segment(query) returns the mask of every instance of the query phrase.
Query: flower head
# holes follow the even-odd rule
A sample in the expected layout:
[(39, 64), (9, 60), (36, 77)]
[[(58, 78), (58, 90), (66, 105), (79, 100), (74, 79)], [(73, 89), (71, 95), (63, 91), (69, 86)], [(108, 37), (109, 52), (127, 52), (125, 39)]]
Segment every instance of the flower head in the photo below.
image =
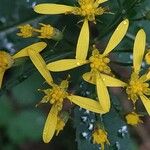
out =
[(14, 60), (10, 54), (4, 51), (0, 51), (0, 87), (1, 89), (4, 74), (7, 69), (11, 68), (14, 62)]
[(126, 91), (128, 95), (129, 99), (131, 99), (134, 103), (138, 100), (139, 96), (142, 96), (143, 94), (146, 95), (150, 95), (150, 91), (149, 84), (145, 82), (147, 81), (146, 75), (144, 75), (140, 77), (139, 76), (139, 75), (134, 72), (133, 72), (131, 76), (130, 82), (129, 83), (126, 89)]
[(144, 122), (140, 119), (140, 116), (143, 116), (141, 115), (136, 114), (138, 113), (132, 112), (130, 113), (125, 116), (127, 123), (128, 124), (133, 126), (137, 126), (139, 124)]
[(60, 85), (59, 85), (52, 83), (52, 88), (44, 90), (42, 91), (46, 94), (45, 95), (42, 100), (41, 102), (43, 103), (48, 102), (51, 104), (53, 104), (57, 107), (59, 111), (62, 110), (63, 102), (66, 97), (67, 99), (68, 93), (67, 91), (66, 91), (68, 87), (68, 82), (67, 80), (63, 80)]
[(0, 51), (0, 68), (5, 70), (8, 69), (13, 65), (14, 61), (12, 56), (8, 53), (4, 51)]
[(44, 38), (51, 39), (55, 34), (55, 30), (52, 26), (48, 24), (48, 25), (41, 23), (39, 24), (42, 26), (41, 29), (34, 29), (34, 31), (38, 32), (42, 35), (39, 36), (39, 38)]
[[(96, 85), (97, 91), (98, 99), (105, 113), (109, 112), (110, 108), (110, 99), (108, 91), (106, 86), (114, 87), (112, 86), (118, 87), (122, 87), (126, 86), (126, 83), (123, 82), (118, 80), (113, 77), (109, 76), (111, 75), (111, 70), (108, 64), (110, 61), (110, 59), (108, 57), (109, 53), (118, 45), (125, 35), (127, 31), (129, 23), (130, 22), (126, 19), (119, 24), (117, 28), (114, 32), (109, 41), (103, 53), (104, 54), (100, 54), (97, 48), (95, 46), (91, 57), (87, 60), (81, 59), (77, 59), (77, 58), (82, 57), (83, 59), (83, 53), (82, 53), (77, 50), (76, 55), (76, 59), (68, 59), (61, 60), (54, 62), (48, 64), (47, 67), (50, 71), (55, 71), (55, 72), (68, 70), (74, 68), (87, 64), (89, 64), (91, 68), (90, 72), (83, 74), (83, 79), (88, 82)], [(82, 47), (82, 43), (79, 44), (81, 45), (80, 47), (77, 43), (77, 47), (83, 48)], [(84, 37), (82, 37), (83, 39), (84, 41)]]
[(107, 133), (105, 130), (98, 128), (97, 130), (96, 128), (92, 134), (93, 140), (94, 145), (95, 144), (100, 144), (101, 146), (101, 150), (105, 150), (104, 149), (105, 142), (106, 144), (110, 144), (108, 140)]
[(106, 9), (102, 7), (99, 7), (99, 3), (100, 4), (98, 0), (78, 0), (79, 6), (80, 7), (76, 7), (70, 12), (68, 13), (73, 13), (73, 14), (82, 16), (86, 18), (86, 19), (90, 21), (94, 21), (95, 23), (95, 16), (99, 15), (103, 15), (105, 13)]
[(32, 37), (33, 33), (33, 27), (31, 25), (27, 24), (25, 25), (19, 26), (18, 28), (20, 29), (20, 33), (17, 33), (17, 35), (23, 37), (23, 38), (27, 38)]

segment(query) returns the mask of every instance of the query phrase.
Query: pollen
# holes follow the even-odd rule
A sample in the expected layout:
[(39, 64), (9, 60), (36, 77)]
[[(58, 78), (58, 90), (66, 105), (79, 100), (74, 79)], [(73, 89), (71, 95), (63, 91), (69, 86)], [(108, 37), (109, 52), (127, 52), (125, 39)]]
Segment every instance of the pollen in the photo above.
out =
[(98, 53), (100, 52), (96, 49), (94, 49), (92, 53), (92, 55), (89, 59), (90, 63), (90, 66), (92, 70), (96, 70), (100, 72), (107, 73), (105, 74), (110, 74), (111, 72), (111, 70), (109, 66), (108, 65), (109, 61), (110, 63), (110, 59), (105, 56), (101, 54)]
[(18, 28), (20, 29), (20, 33), (17, 33), (17, 35), (23, 37), (23, 38), (27, 38), (32, 37), (33, 33), (33, 27), (31, 25), (27, 24), (25, 25), (19, 26)]
[(55, 30), (52, 26), (48, 24), (48, 25), (41, 23), (40, 22), (41, 28), (42, 29), (34, 29), (34, 31), (40, 33), (41, 35), (37, 37), (41, 38), (45, 38), (50, 39), (55, 35)]
[(10, 54), (4, 51), (0, 51), (0, 68), (1, 68), (5, 70), (9, 69), (12, 65), (13, 65), (14, 61)]
[(89, 20), (90, 21), (96, 22), (95, 21), (95, 17), (96, 15), (100, 15), (105, 14), (103, 13), (107, 10), (105, 8), (99, 7), (99, 5), (97, 1), (98, 0), (78, 0), (79, 5), (80, 5), (79, 7), (75, 7), (73, 11), (72, 12), (73, 14), (82, 16)]
[(144, 94), (146, 95), (150, 95), (150, 90), (149, 85), (150, 84), (146, 83), (147, 77), (146, 79), (146, 75), (144, 75), (140, 77), (136, 73), (132, 73), (130, 81), (127, 87), (126, 91), (128, 95), (128, 98), (132, 100), (134, 103), (138, 100), (138, 96), (140, 96)]
[(139, 124), (144, 122), (140, 119), (140, 116), (143, 116), (141, 115), (136, 114), (138, 113), (133, 112), (129, 113), (129, 114), (125, 116), (127, 123), (128, 124), (133, 126), (137, 126)]
[[(45, 95), (40, 103), (45, 103), (50, 102), (50, 104), (53, 104), (51, 105), (55, 104), (60, 112), (60, 110), (62, 110), (63, 105), (63, 101), (68, 95), (67, 91), (65, 90), (67, 90), (66, 86), (68, 83), (68, 81), (67, 80), (63, 80), (60, 85), (53, 84), (52, 88), (50, 89), (43, 90), (43, 91), (45, 94)], [(64, 87), (64, 83), (65, 81), (66, 85)]]
[(94, 145), (95, 144), (100, 144), (101, 146), (101, 150), (105, 150), (104, 149), (105, 142), (107, 144), (109, 144), (109, 142), (107, 136), (107, 132), (105, 130), (99, 129), (95, 129), (92, 135)]

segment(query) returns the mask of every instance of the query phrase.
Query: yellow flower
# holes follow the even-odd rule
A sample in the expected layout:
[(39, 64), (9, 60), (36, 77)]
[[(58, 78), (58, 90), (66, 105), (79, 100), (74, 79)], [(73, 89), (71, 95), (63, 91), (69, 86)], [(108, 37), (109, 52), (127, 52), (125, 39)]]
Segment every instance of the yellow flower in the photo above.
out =
[(37, 69), (41, 74), (44, 78), (48, 84), (51, 84), (52, 80), (53, 80), (50, 74), (50, 73), (46, 67), (46, 64), (44, 60), (39, 53), (43, 50), (44, 50), (44, 48), (48, 45), (44, 42), (39, 42), (37, 43), (36, 43), (24, 48), (24, 49), (21, 50), (13, 56), (14, 59), (22, 57), (26, 57), (28, 56), (31, 60), (33, 64), (34, 64)]
[(150, 51), (149, 49), (145, 56), (145, 60), (148, 65), (150, 65)]
[(150, 102), (149, 98), (146, 97), (146, 95), (150, 95), (150, 90), (149, 85), (150, 84), (146, 83), (149, 79), (148, 74), (140, 75), (139, 75), (142, 62), (144, 54), (146, 42), (146, 35), (144, 31), (144, 30), (141, 29), (137, 34), (135, 39), (133, 53), (133, 73), (131, 75), (130, 81), (127, 87), (126, 91), (128, 95), (129, 99), (130, 99), (135, 103), (138, 99), (140, 97), (149, 115), (150, 115)]
[(81, 107), (88, 110), (93, 112), (102, 114), (104, 113), (102, 109), (100, 104), (94, 100), (87, 98), (75, 95), (68, 93), (68, 83), (70, 83), (66, 80), (64, 80), (58, 85), (53, 83), (50, 85), (53, 87), (42, 91), (46, 94), (45, 95), (40, 103), (46, 103), (48, 102), (53, 105), (52, 106), (49, 114), (48, 115), (47, 120), (46, 120), (43, 132), (43, 141), (46, 143), (50, 142), (56, 130), (56, 135), (58, 134), (61, 129), (62, 131), (63, 126), (66, 121), (64, 117), (64, 122), (61, 121), (63, 120), (59, 120), (58, 115), (59, 113), (62, 109), (65, 102), (64, 101), (64, 100), (68, 100)]
[[(113, 87), (112, 86), (116, 87), (120, 86), (123, 87), (127, 84), (110, 76), (105, 74), (110, 74), (111, 71), (108, 65), (109, 61), (110, 61), (108, 57), (107, 59), (108, 54), (118, 45), (123, 38), (127, 31), (129, 23), (128, 20), (125, 20), (121, 22), (113, 34), (103, 54), (99, 54), (99, 52), (94, 46), (94, 49), (92, 55), (89, 59), (90, 60), (71, 59), (67, 59), (61, 60), (54, 62), (48, 64), (47, 67), (50, 71), (55, 71), (55, 72), (67, 70), (81, 66), (86, 64), (90, 64), (91, 70), (90, 72), (86, 73), (83, 75), (83, 79), (88, 82), (94, 84), (96, 84), (97, 92), (99, 101), (105, 113), (109, 112), (110, 108), (110, 100), (108, 91), (106, 87), (107, 86)], [(83, 54), (81, 53), (80, 53), (81, 55)]]
[[(38, 42), (38, 43), (33, 44), (19, 51), (19, 52), (12, 56), (8, 53), (3, 51), (0, 51), (0, 88), (1, 88), (3, 77), (6, 70), (12, 67), (12, 66), (15, 61), (15, 59), (27, 56), (29, 56), (32, 61), (39, 71), (40, 72), (44, 75), (42, 76), (45, 77), (47, 82), (50, 84), (52, 80), (52, 79), (48, 70), (46, 67), (46, 64), (42, 58), (39, 54), (39, 52), (43, 50), (46, 46), (46, 43), (42, 42)], [(44, 70), (42, 66), (45, 66), (45, 68)]]
[(54, 28), (50, 25), (45, 25), (47, 24), (40, 23), (41, 27), (42, 25), (41, 29), (34, 29), (34, 31), (38, 32), (42, 35), (39, 36), (39, 38), (45, 38), (50, 39), (54, 36), (55, 32)]
[(144, 122), (140, 119), (140, 116), (143, 116), (141, 115), (136, 114), (138, 113), (132, 112), (130, 113), (125, 116), (127, 123), (128, 124), (133, 126), (137, 126), (139, 124)]
[(34, 8), (34, 11), (41, 14), (63, 14), (63, 13), (67, 14), (71, 14), (83, 16), (85, 18), (84, 21), (83, 25), (81, 29), (76, 50), (76, 58), (79, 59), (84, 60), (86, 59), (89, 45), (89, 28), (88, 21), (92, 21), (95, 22), (95, 16), (99, 15), (103, 15), (101, 14), (105, 13), (106, 9), (99, 6), (101, 4), (107, 1), (108, 0), (78, 0), (79, 7), (68, 6), (59, 4), (52, 4), (54, 3), (48, 4), (48, 3), (36, 5)]
[(11, 55), (8, 53), (4, 51), (0, 51), (0, 87), (1, 89), (3, 77), (6, 70), (12, 67), (12, 66), (14, 62), (14, 61)]
[(23, 38), (27, 38), (32, 37), (33, 33), (33, 27), (31, 25), (27, 24), (25, 25), (19, 26), (18, 28), (20, 29), (20, 33), (17, 33), (17, 35), (23, 37)]
[[(128, 94), (128, 98), (134, 103), (140, 98), (146, 109), (149, 115), (150, 115), (150, 100), (146, 95), (150, 96), (150, 91), (149, 84), (147, 82), (150, 78), (150, 74), (148, 73), (149, 74), (140, 75), (140, 71), (143, 58), (145, 49), (146, 41), (146, 35), (143, 29), (140, 29), (135, 38), (134, 46), (133, 51), (133, 71), (130, 78), (129, 83), (126, 84), (126, 93)], [(115, 85), (112, 81), (112, 86), (114, 85), (115, 87)]]
[(98, 128), (99, 129), (95, 129), (92, 135), (93, 139), (93, 144), (100, 144), (101, 146), (101, 150), (105, 150), (104, 149), (105, 142), (106, 144), (110, 144), (107, 137), (107, 132), (105, 130)]

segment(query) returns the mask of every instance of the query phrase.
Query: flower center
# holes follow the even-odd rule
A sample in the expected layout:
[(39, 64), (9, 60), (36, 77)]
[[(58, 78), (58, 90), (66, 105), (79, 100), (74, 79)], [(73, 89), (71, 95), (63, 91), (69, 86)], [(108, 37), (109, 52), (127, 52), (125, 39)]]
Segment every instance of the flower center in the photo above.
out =
[(46, 38), (50, 39), (53, 35), (54, 37), (55, 32), (54, 28), (50, 25), (46, 25), (42, 23), (39, 24), (42, 26), (40, 30), (36, 29), (34, 29), (34, 31), (39, 32), (41, 35), (40, 34), (39, 38)]
[(144, 75), (140, 77), (136, 73), (132, 73), (130, 81), (128, 86), (126, 90), (127, 93), (129, 98), (130, 99), (135, 103), (138, 98), (138, 96), (145, 94), (146, 95), (150, 95), (150, 93), (149, 84), (144, 82), (146, 81), (146, 75)]
[(73, 11), (71, 12), (76, 15), (80, 15), (85, 17), (90, 21), (95, 21), (95, 16), (98, 15), (102, 15), (105, 11), (105, 9), (101, 7), (99, 7), (99, 5), (97, 1), (93, 0), (78, 0), (78, 2), (80, 6), (81, 7), (75, 7)]
[(101, 55), (97, 49), (95, 49), (94, 51), (93, 49), (92, 55), (89, 59), (90, 63), (90, 66), (92, 70), (96, 70), (107, 74), (110, 74), (111, 70), (109, 66), (108, 65), (109, 61), (110, 63), (110, 59), (105, 56)]
[(107, 132), (101, 129), (96, 129), (93, 133), (92, 135), (93, 139), (93, 143), (96, 144), (100, 144), (101, 145), (101, 149), (104, 150), (104, 145), (105, 143), (109, 144), (109, 142), (107, 138)]
[(10, 54), (4, 51), (0, 51), (0, 68), (4, 69), (4, 70), (8, 69), (13, 65), (14, 61)]
[(128, 124), (135, 126), (139, 124), (139, 123), (143, 123), (144, 122), (140, 119), (140, 115), (139, 115), (134, 112), (131, 113), (127, 114), (129, 115), (125, 115), (127, 116), (125, 117)]
[(33, 30), (32, 25), (31, 27), (28, 23), (27, 25), (19, 26), (18, 28), (20, 29), (20, 33), (17, 33), (17, 35), (22, 37), (25, 38), (32, 37), (33, 33)]
[(45, 103), (50, 102), (50, 104), (55, 104), (60, 112), (61, 109), (62, 111), (63, 101), (68, 95), (68, 91), (67, 93), (66, 91), (68, 87), (68, 82), (67, 80), (63, 80), (60, 85), (53, 84), (52, 87), (52, 89), (47, 89), (42, 91), (46, 94), (45, 95), (40, 103)]

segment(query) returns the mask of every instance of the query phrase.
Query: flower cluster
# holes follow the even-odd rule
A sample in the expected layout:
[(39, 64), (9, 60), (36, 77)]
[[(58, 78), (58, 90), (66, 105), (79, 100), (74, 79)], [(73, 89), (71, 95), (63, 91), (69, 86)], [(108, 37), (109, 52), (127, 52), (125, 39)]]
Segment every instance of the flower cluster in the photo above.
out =
[[(46, 81), (49, 86), (48, 89), (41, 90), (45, 95), (40, 103), (50, 103), (51, 107), (50, 111), (46, 120), (43, 132), (43, 139), (45, 143), (49, 143), (56, 132), (56, 136), (63, 129), (69, 118), (70, 110), (76, 105), (93, 112), (101, 115), (105, 114), (109, 112), (111, 107), (111, 102), (108, 87), (121, 87), (125, 88), (126, 94), (128, 95), (128, 99), (132, 101), (134, 106), (136, 102), (140, 98), (148, 114), (150, 115), (150, 101), (148, 97), (150, 93), (149, 83), (148, 82), (150, 78), (150, 72), (141, 75), (141, 66), (143, 59), (145, 51), (146, 39), (146, 35), (143, 29), (140, 29), (136, 35), (133, 50), (133, 69), (130, 77), (127, 82), (117, 79), (111, 70), (110, 64), (111, 60), (109, 57), (110, 54), (122, 40), (126, 34), (128, 29), (129, 23), (128, 19), (123, 20), (116, 28), (111, 37), (106, 47), (101, 54), (99, 50), (94, 44), (92, 47), (92, 53), (88, 52), (90, 48), (89, 43), (90, 36), (89, 31), (89, 21), (96, 23), (96, 16), (101, 15), (108, 12), (108, 8), (100, 6), (103, 3), (108, 1), (106, 0), (78, 0), (77, 6), (68, 6), (60, 4), (39, 4), (34, 7), (34, 11), (41, 14), (69, 14), (78, 15), (83, 18), (83, 24), (78, 38), (75, 56), (74, 59), (63, 59), (52, 62), (47, 64), (43, 58), (40, 53), (45, 48), (47, 44), (45, 42), (41, 42), (35, 43), (21, 50), (17, 54), (11, 55), (3, 51), (0, 51), (0, 85), (1, 85), (4, 73), (8, 69), (13, 66), (14, 61), (21, 57), (29, 57), (37, 69)], [(89, 71), (84, 73), (82, 76), (85, 81), (96, 86), (96, 93), (99, 100), (94, 100), (90, 98), (79, 96), (73, 93), (69, 89), (69, 78), (63, 80), (58, 84), (55, 83), (52, 76), (50, 72), (58, 72), (73, 69), (84, 65), (89, 65)], [(41, 27), (40, 29), (33, 28), (31, 25), (27, 24), (28, 25), (19, 26), (20, 32), (16, 35), (26, 38), (31, 37), (36, 35), (40, 38), (55, 39), (60, 40), (62, 36), (61, 32), (57, 29), (51, 26), (40, 23)], [(108, 139), (106, 130), (101, 128), (95, 128), (92, 133), (93, 143), (101, 145), (101, 149), (103, 150), (105, 144), (110, 144)], [(126, 115), (125, 118), (128, 124), (135, 126), (143, 122), (140, 118), (142, 116), (136, 113), (134, 108), (134, 111)], [(149, 50), (145, 57), (147, 64), (150, 64), (150, 53)], [(69, 105), (68, 109), (64, 110), (65, 105)]]

